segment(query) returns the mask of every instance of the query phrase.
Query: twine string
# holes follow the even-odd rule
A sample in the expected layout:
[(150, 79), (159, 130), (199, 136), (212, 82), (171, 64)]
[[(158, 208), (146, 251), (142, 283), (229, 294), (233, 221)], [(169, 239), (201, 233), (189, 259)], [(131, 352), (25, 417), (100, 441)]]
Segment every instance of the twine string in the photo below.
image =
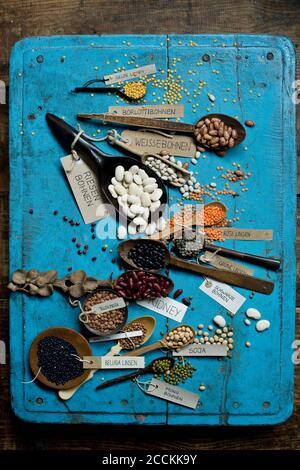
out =
[(28, 381), (23, 381), (20, 383), (25, 384), (30, 384), (35, 382), (41, 371), (42, 367), (39, 367), (38, 371), (34, 378), (32, 380)]

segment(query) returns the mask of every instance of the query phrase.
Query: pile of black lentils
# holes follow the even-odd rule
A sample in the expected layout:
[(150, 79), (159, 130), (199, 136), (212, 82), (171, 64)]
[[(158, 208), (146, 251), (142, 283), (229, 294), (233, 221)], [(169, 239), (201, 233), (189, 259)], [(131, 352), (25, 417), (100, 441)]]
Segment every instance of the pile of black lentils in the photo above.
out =
[(84, 373), (82, 362), (78, 361), (72, 354), (78, 355), (76, 349), (67, 341), (61, 338), (53, 336), (46, 336), (38, 344), (37, 349), (38, 365), (41, 369), (42, 374), (51, 382), (57, 385), (62, 385), (71, 380), (80, 376)]
[(155, 243), (142, 243), (137, 243), (134, 247), (129, 250), (128, 254), (128, 258), (132, 260), (139, 268), (154, 270), (162, 269), (165, 264), (165, 249), (161, 246)]

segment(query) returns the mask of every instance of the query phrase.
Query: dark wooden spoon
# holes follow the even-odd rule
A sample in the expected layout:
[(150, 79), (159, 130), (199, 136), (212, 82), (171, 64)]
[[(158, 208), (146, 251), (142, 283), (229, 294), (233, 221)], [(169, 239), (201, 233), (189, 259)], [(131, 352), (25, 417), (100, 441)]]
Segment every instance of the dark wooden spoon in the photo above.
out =
[(168, 249), (164, 243), (156, 240), (141, 239), (129, 240), (120, 243), (118, 249), (120, 258), (129, 265), (137, 269), (142, 269), (136, 265), (128, 255), (131, 248), (141, 243), (158, 244), (165, 253), (165, 258), (164, 260), (165, 266), (174, 266), (189, 271), (195, 272), (202, 275), (224, 283), (230, 284), (265, 294), (271, 294), (274, 287), (274, 283), (266, 280), (229, 271), (217, 269), (190, 262), (185, 261), (170, 254)]
[(96, 387), (96, 390), (102, 389), (122, 382), (125, 381), (133, 379), (145, 374), (148, 373), (154, 372), (154, 364), (159, 360), (167, 360), (170, 362), (170, 366), (171, 368), (174, 364), (174, 359), (172, 358), (167, 357), (163, 356), (156, 359), (151, 362), (148, 366), (143, 369), (140, 369), (132, 373), (128, 374), (106, 381), (102, 383)]
[[(115, 175), (115, 170), (118, 165), (123, 166), (127, 171), (132, 165), (137, 165), (147, 173), (151, 177), (155, 178), (159, 188), (162, 190), (161, 205), (151, 216), (155, 218), (159, 216), (162, 212), (164, 207), (168, 202), (167, 192), (161, 179), (153, 170), (136, 159), (132, 157), (118, 156), (109, 155), (102, 151), (91, 142), (90, 139), (83, 134), (79, 138), (74, 148), (81, 157), (88, 159), (87, 163), (92, 162), (97, 172), (99, 180), (99, 185), (105, 197), (115, 208), (120, 213), (118, 200), (112, 197), (107, 187), (111, 184), (111, 180)], [(58, 141), (69, 154), (70, 152), (72, 143), (78, 134), (77, 130), (55, 115), (47, 113), (46, 118), (48, 124), (52, 132)], [(123, 218), (124, 213), (121, 213)]]

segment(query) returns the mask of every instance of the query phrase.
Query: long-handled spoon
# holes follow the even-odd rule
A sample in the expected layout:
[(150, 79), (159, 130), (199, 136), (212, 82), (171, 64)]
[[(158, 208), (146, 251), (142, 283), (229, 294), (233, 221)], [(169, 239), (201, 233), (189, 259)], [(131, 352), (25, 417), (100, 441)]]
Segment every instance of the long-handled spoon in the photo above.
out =
[(155, 372), (155, 363), (160, 360), (169, 361), (170, 365), (170, 369), (173, 366), (174, 362), (175, 362), (173, 358), (165, 357), (159, 357), (151, 362), (148, 366), (143, 369), (139, 369), (139, 370), (132, 373), (121, 376), (118, 377), (110, 380), (108, 380), (102, 383), (96, 387), (96, 390), (102, 389), (108, 387), (125, 381), (134, 379), (142, 375)]
[[(128, 255), (129, 251), (138, 244), (143, 243), (154, 243), (161, 247), (165, 254), (164, 262), (165, 266), (174, 266), (185, 270), (194, 272), (221, 282), (237, 286), (265, 294), (271, 294), (274, 287), (274, 283), (266, 280), (225, 270), (221, 270), (186, 261), (171, 255), (167, 247), (161, 242), (156, 240), (140, 239), (130, 240), (119, 243), (119, 256), (129, 265), (133, 267), (138, 268), (132, 259)], [(255, 255), (246, 255), (251, 257)], [(212, 249), (215, 251), (216, 247)]]
[(140, 82), (131, 82), (134, 83), (140, 83), (140, 92), (136, 98), (130, 95), (127, 90), (128, 85), (132, 85), (130, 83), (124, 84), (126, 85), (121, 88), (105, 86), (107, 87), (91, 87), (90, 85), (97, 82), (106, 82), (102, 79), (97, 80), (91, 80), (87, 82), (81, 87), (77, 87), (71, 92), (78, 93), (82, 92), (85, 93), (114, 93), (130, 101), (137, 101), (143, 98), (146, 94), (147, 90), (145, 85)]
[[(133, 322), (137, 322), (143, 324), (146, 330), (146, 334), (144, 339), (141, 345), (148, 341), (152, 334), (155, 328), (155, 324), (156, 322), (154, 317), (146, 316), (142, 316), (144, 317), (139, 317), (135, 319), (128, 323), (128, 325), (132, 324)], [(79, 385), (70, 389), (66, 390), (61, 390), (57, 393), (62, 400), (67, 400), (71, 398), (82, 385), (93, 378), (94, 375), (97, 371), (97, 369), (91, 369), (86, 379)], [(105, 355), (112, 356), (117, 354), (121, 351), (122, 347), (120, 345), (120, 341)]]
[[(115, 168), (120, 165), (123, 166), (125, 170), (129, 170), (133, 165), (137, 165), (136, 158), (121, 156), (112, 156), (103, 152), (97, 147), (86, 137), (81, 135), (78, 139), (73, 149), (81, 156), (88, 159), (95, 167), (97, 172), (101, 189), (106, 198), (115, 208), (120, 213), (120, 207), (117, 199), (113, 198), (108, 188), (112, 179), (115, 175)], [(47, 113), (46, 118), (49, 126), (52, 132), (60, 144), (70, 153), (71, 146), (77, 136), (78, 138), (78, 131), (63, 120), (53, 114)], [(138, 166), (146, 172), (149, 177), (153, 177), (156, 181), (158, 186), (162, 191), (162, 195), (160, 201), (162, 207), (166, 204), (168, 199), (165, 187), (160, 177), (149, 167), (139, 162)], [(161, 208), (158, 208), (152, 216), (161, 212)]]
[[(103, 113), (101, 114), (83, 114), (81, 113), (77, 115), (77, 119), (92, 119), (101, 120), (105, 122), (109, 122), (127, 125), (128, 126), (135, 126), (148, 129), (156, 129), (166, 131), (176, 132), (193, 135), (196, 141), (198, 136), (199, 130), (197, 127), (198, 123), (207, 119), (217, 118), (224, 122), (224, 124), (235, 130), (237, 133), (237, 137), (234, 141), (232, 148), (241, 143), (245, 139), (246, 131), (243, 125), (238, 121), (230, 116), (222, 114), (211, 114), (201, 117), (195, 125), (173, 121), (166, 121), (159, 119), (146, 118), (129, 116), (123, 116)], [(216, 151), (224, 149), (224, 147), (211, 148), (206, 146), (208, 150), (212, 150)], [(200, 145), (205, 146), (205, 143)]]

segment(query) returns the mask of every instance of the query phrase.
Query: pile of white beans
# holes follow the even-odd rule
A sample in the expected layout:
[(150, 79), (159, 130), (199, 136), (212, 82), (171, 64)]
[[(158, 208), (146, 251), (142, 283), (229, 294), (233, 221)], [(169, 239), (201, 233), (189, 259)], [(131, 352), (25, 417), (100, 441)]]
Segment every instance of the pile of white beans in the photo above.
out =
[(186, 178), (184, 178), (182, 172), (173, 167), (166, 162), (166, 163), (159, 159), (153, 156), (149, 156), (145, 161), (146, 165), (151, 167), (161, 178), (163, 180), (181, 186), (186, 183)]
[[(129, 170), (125, 170), (124, 166), (118, 165), (115, 170), (115, 175), (111, 180), (111, 184), (107, 187), (113, 198), (117, 199), (120, 209), (125, 216), (132, 220), (128, 226), (128, 234), (133, 235), (137, 233), (146, 233), (146, 235), (151, 235), (157, 230), (163, 230), (165, 226), (165, 222), (162, 217), (157, 221), (149, 221), (151, 214), (157, 211), (161, 204), (160, 200), (164, 192), (158, 186), (156, 179), (148, 176), (145, 170), (138, 167), (138, 165), (133, 165)], [(118, 230), (118, 239), (125, 238), (127, 230), (121, 225)]]

